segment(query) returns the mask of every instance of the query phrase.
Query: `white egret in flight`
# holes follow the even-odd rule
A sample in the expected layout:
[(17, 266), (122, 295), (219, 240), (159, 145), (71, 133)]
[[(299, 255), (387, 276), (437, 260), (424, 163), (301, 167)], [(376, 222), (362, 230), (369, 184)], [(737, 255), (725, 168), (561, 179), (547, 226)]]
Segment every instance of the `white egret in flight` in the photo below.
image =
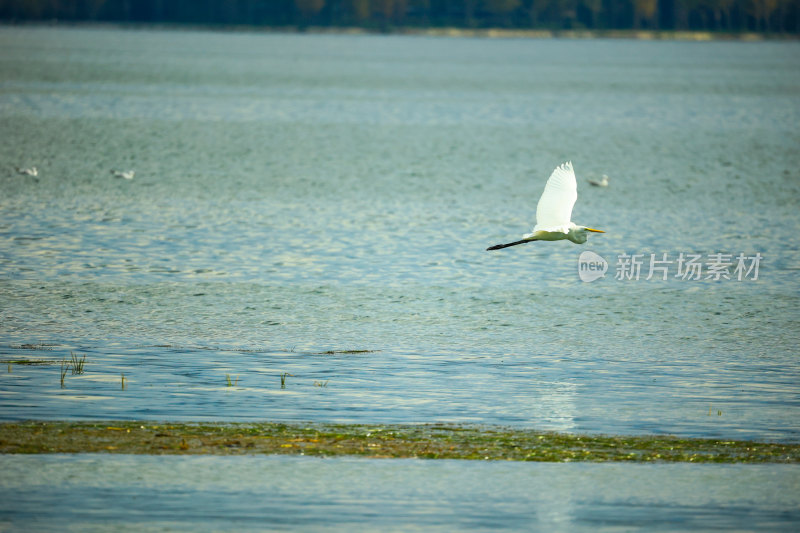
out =
[(495, 250), (539, 240), (552, 241), (567, 239), (577, 244), (586, 243), (588, 236), (588, 232), (604, 233), (604, 231), (577, 225), (570, 220), (573, 207), (577, 197), (577, 182), (571, 162), (566, 162), (555, 169), (548, 180), (537, 206), (536, 223), (532, 233), (526, 234), (521, 240), (489, 247), (487, 250)]
[(133, 179), (136, 172), (132, 170), (126, 171), (111, 170), (112, 175), (118, 178), (123, 178), (129, 180)]
[(609, 178), (607, 175), (603, 174), (601, 180), (586, 180), (590, 183), (588, 184), (599, 187), (607, 187), (609, 183)]
[(38, 176), (38, 172), (37, 168), (34, 166), (30, 168), (21, 168), (17, 167), (17, 169), (18, 173), (26, 175), (35, 177)]

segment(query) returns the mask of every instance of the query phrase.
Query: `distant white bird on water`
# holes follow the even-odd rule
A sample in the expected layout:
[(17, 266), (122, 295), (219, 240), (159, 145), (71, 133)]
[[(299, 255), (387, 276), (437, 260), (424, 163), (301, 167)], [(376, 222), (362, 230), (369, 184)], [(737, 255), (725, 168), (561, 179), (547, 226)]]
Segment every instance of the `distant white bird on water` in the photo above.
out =
[(539, 240), (553, 241), (566, 239), (580, 245), (588, 240), (588, 232), (606, 233), (604, 231), (583, 226), (578, 226), (570, 220), (573, 207), (577, 197), (577, 182), (571, 162), (566, 162), (555, 169), (549, 178), (537, 205), (536, 222), (533, 232), (525, 235), (522, 240), (491, 246), (486, 250), (495, 250)]
[(20, 168), (18, 167), (16, 168), (17, 172), (21, 174), (35, 177), (38, 176), (38, 170), (34, 165), (33, 167), (27, 168)]
[(609, 184), (609, 178), (607, 175), (603, 174), (601, 180), (586, 180), (588, 181), (590, 185), (600, 187), (607, 187)]
[(112, 175), (118, 178), (122, 178), (128, 180), (134, 179), (135, 171), (131, 170), (125, 171), (111, 170)]

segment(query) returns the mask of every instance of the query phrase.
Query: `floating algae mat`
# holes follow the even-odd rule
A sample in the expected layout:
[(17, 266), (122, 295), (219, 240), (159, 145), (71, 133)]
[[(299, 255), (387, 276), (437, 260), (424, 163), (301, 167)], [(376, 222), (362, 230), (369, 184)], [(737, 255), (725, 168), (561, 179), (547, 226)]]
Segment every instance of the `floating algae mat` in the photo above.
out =
[(172, 424), (124, 421), (102, 422), (42, 422), (0, 423), (0, 453), (74, 453), (97, 452), (136, 454), (286, 454), (324, 456), (362, 456), (376, 458), (470, 459), (562, 462), (567, 461), (699, 462), (726, 463), (800, 463), (800, 444), (680, 438), (667, 436), (607, 436), (563, 434), (495, 427), (450, 425), (387, 425), (252, 423), (190, 423)]

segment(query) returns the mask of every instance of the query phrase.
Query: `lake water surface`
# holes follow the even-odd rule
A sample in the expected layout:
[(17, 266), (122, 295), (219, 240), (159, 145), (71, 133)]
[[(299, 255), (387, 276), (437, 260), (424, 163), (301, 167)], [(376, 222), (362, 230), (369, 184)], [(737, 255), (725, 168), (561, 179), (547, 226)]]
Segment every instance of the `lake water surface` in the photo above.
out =
[[(0, 352), (6, 364), (0, 370), (0, 419), (300, 420), (381, 423), (451, 422), (507, 425), (563, 431), (800, 441), (800, 282), (800, 218), (800, 43), (642, 42), (623, 40), (505, 40), (3, 27), (0, 31)], [(580, 247), (562, 240), (487, 252), (486, 246), (518, 239), (534, 224), (536, 203), (550, 171), (565, 160), (573, 161), (580, 185), (573, 221), (607, 231)], [(578, 256), (589, 249), (608, 262), (606, 275), (588, 284), (579, 277)], [(60, 362), (72, 352), (86, 356), (85, 373), (60, 379)], [(678, 259), (693, 256), (703, 271), (688, 277)], [(604, 190), (585, 183), (604, 174), (612, 179)], [(114, 178), (111, 169), (137, 171), (133, 180)], [(35, 179), (14, 170), (35, 165), (40, 171)]]
[(800, 519), (798, 496), (800, 473), (799, 465), (716, 465), (540, 464), (512, 462), (334, 459), (275, 456), (265, 457), (78, 455), (0, 456), (0, 524), (14, 531), (467, 531), (613, 532), (625, 531), (795, 531)]
[[(1, 187), (0, 219), (0, 339), (6, 359), (61, 360), (72, 351), (87, 355), (87, 372), (60, 388), (58, 366), (16, 367), (0, 375), (1, 418), (299, 419), (386, 422), (480, 422), (561, 430), (798, 440), (800, 395), (797, 208), (800, 197), (800, 44), (451, 39), (415, 37), (281, 35), (3, 28), (0, 34)], [(564, 241), (486, 252), (485, 247), (529, 232), (540, 192), (553, 167), (572, 159), (581, 183), (573, 220), (608, 231), (580, 247)], [(679, 253), (699, 255), (706, 264), (718, 253), (731, 255), (731, 280), (677, 278)], [(591, 249), (610, 263), (605, 278), (585, 284), (578, 277), (578, 254)], [(640, 278), (616, 280), (620, 254), (642, 254)], [(757, 278), (733, 276), (736, 257), (762, 255)], [(659, 270), (648, 280), (651, 255), (667, 253), (667, 282)], [(585, 179), (610, 175), (608, 189), (589, 188)], [(38, 180), (16, 174), (14, 166), (38, 166)], [(136, 170), (132, 181), (112, 177), (110, 169)], [(228, 391), (225, 375), (239, 378), (239, 387)], [(285, 391), (278, 386), (283, 372), (293, 374)], [(120, 372), (128, 378), (128, 391), (120, 392)]]

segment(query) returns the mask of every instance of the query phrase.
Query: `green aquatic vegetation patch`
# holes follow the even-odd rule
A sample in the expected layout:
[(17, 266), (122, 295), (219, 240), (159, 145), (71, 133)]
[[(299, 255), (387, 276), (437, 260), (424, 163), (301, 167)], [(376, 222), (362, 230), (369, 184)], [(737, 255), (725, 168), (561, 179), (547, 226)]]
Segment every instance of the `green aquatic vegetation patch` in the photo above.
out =
[(565, 434), (489, 426), (467, 426), (444, 424), (407, 425), (324, 424), (312, 423), (159, 423), (150, 421), (66, 422), (28, 422), (0, 424), (0, 453), (93, 453), (97, 452), (139, 454), (270, 454), (327, 456), (361, 456), (375, 458), (411, 458), (563, 462), (574, 461), (597, 462), (617, 461), (638, 462), (755, 463), (800, 463), (800, 444), (682, 438), (667, 436), (621, 436)]
[(7, 365), (35, 366), (59, 365), (62, 362), (58, 360), (39, 360), (17, 359), (0, 359), (0, 365), (6, 364)]
[(26, 343), (28, 344), (12, 345), (10, 346), (15, 349), (38, 350), (52, 350), (61, 345), (58, 344), (50, 343), (38, 343), (34, 344)]

